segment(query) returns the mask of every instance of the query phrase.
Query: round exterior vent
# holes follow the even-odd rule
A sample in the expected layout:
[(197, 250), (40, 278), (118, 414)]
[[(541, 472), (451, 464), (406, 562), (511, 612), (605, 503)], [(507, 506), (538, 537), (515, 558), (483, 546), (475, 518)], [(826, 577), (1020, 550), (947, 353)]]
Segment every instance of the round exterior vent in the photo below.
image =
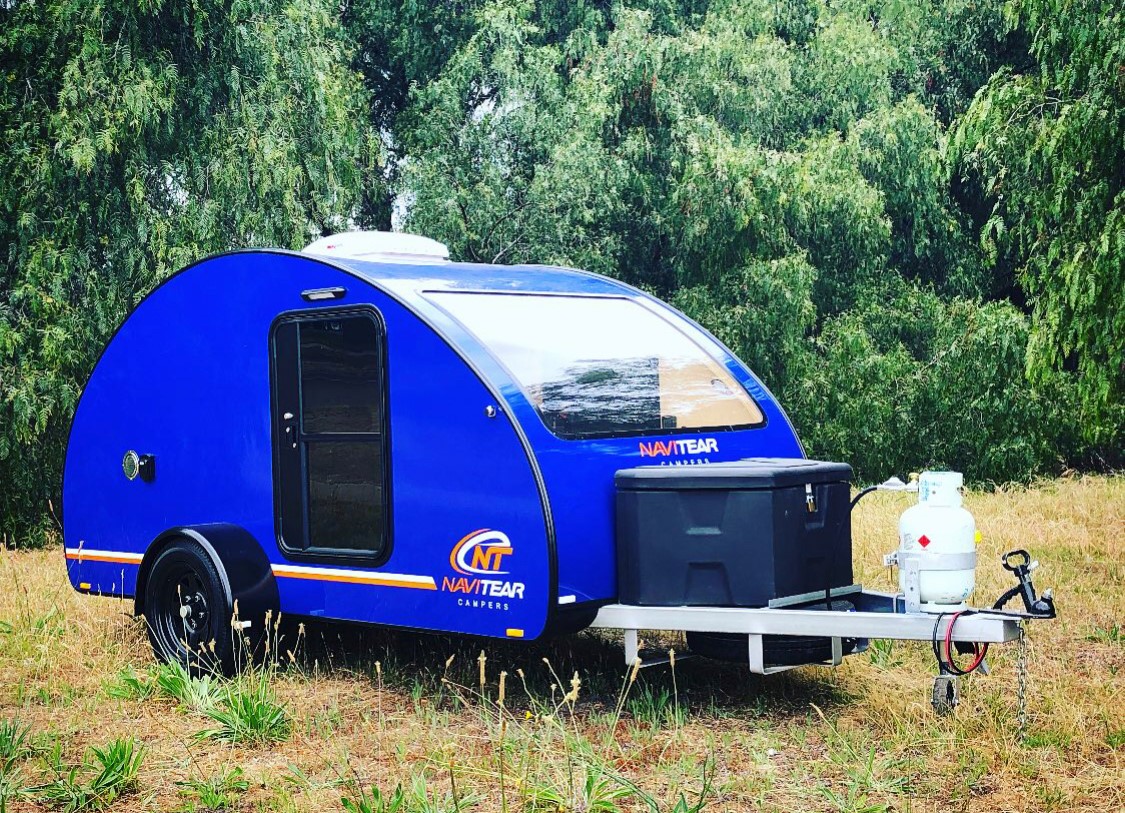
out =
[(375, 231), (357, 231), (342, 233), (321, 238), (311, 243), (303, 249), (303, 253), (386, 262), (422, 262), (449, 261), (449, 250), (444, 244), (426, 237), (407, 233)]

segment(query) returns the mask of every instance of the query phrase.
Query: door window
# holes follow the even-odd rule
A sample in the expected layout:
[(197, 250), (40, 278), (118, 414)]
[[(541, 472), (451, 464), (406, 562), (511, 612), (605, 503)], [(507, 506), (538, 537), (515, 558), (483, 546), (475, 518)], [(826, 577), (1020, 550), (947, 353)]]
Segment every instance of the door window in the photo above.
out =
[(279, 536), (286, 553), (348, 558), (382, 558), (387, 551), (387, 486), (384, 345), (383, 326), (374, 311), (320, 312), (285, 317), (273, 331), (274, 414), (278, 485), (277, 489)]

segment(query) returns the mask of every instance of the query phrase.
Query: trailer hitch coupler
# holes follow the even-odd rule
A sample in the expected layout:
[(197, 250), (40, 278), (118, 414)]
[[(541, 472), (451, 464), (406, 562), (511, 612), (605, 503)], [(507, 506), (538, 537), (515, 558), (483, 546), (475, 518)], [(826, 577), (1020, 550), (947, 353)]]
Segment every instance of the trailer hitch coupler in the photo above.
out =
[(1056, 610), (1051, 589), (1045, 590), (1041, 596), (1037, 595), (1031, 577), (1031, 572), (1040, 566), (1038, 561), (1033, 561), (1028, 551), (1021, 549), (1016, 549), (1003, 554), (1001, 558), (1003, 567), (1013, 573), (1018, 581), (1017, 585), (1005, 592), (993, 605), (993, 609), (1000, 609), (1016, 595), (1020, 595), (1027, 613), (1033, 617), (1049, 619), (1056, 617)]

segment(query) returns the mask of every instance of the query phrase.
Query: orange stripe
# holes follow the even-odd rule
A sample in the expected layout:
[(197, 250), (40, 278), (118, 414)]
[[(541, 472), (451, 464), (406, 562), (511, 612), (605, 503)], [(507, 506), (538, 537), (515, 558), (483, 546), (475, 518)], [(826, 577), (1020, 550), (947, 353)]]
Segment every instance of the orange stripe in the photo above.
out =
[(75, 559), (81, 561), (90, 561), (131, 564), (140, 565), (140, 559), (106, 555), (98, 555), (87, 553), (66, 553), (66, 559)]
[(392, 578), (373, 576), (354, 576), (330, 575), (302, 572), (279, 572), (275, 571), (274, 575), (283, 578), (287, 578), (337, 582), (369, 585), (401, 587), (428, 590), (437, 590), (436, 584), (397, 580)]

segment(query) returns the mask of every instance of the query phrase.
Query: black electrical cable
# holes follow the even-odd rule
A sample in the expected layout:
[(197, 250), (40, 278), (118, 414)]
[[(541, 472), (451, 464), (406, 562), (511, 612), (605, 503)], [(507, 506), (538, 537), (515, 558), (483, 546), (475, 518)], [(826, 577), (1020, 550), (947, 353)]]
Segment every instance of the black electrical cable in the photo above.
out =
[(941, 621), (947, 614), (943, 612), (938, 614), (936, 618), (932, 633), (932, 637), (931, 641), (933, 654), (939, 666), (939, 670), (944, 670), (943, 662), (938, 642), (938, 633)]
[(859, 501), (868, 494), (878, 490), (878, 486), (870, 486), (861, 490), (850, 502), (845, 516), (841, 518), (830, 538), (830, 552), (827, 569), (825, 576), (825, 610), (832, 610), (831, 599), (832, 582), (836, 564), (836, 554), (839, 546), (832, 543), (839, 541), (846, 524), (850, 524), (852, 512)]
[(931, 640), (932, 649), (940, 671), (958, 675), (964, 675), (976, 670), (982, 664), (990, 644), (973, 643), (974, 660), (968, 669), (962, 669), (953, 662), (951, 639), (953, 626), (959, 617), (973, 614), (1022, 620), (1038, 618), (1034, 613), (1001, 609), (1019, 593), (1020, 585), (1005, 592), (996, 602), (991, 609), (981, 610), (967, 610), (954, 613), (944, 637), (945, 649), (944, 653), (939, 642), (939, 633), (942, 619), (950, 613), (939, 613), (936, 618)]
[[(952, 613), (939, 613), (936, 618), (931, 640), (933, 652), (939, 667), (939, 672), (962, 676), (977, 670), (981, 665), (988, 652), (989, 644), (972, 643), (974, 659), (968, 668), (962, 668), (955, 663), (953, 654), (952, 635), (953, 627), (959, 618), (968, 615), (979, 614), (974, 610), (965, 610)], [(938, 634), (942, 619), (948, 615), (952, 615), (943, 640), (944, 644), (944, 653), (939, 643)]]
[(868, 494), (878, 490), (879, 486), (870, 486), (861, 490), (851, 501), (849, 507), (849, 518), (851, 511), (862, 498)]

